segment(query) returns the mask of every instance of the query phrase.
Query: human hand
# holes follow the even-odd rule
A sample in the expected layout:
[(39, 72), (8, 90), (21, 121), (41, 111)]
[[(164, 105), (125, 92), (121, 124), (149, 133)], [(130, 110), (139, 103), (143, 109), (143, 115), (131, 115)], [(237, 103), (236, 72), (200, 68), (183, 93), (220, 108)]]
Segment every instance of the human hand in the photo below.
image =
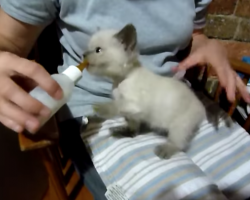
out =
[(246, 86), (241, 79), (231, 67), (228, 60), (226, 50), (218, 41), (206, 39), (205, 41), (203, 37), (203, 42), (198, 45), (192, 50), (190, 55), (183, 61), (179, 65), (175, 70), (177, 71), (181, 70), (185, 70), (194, 66), (199, 65), (210, 64), (213, 69), (217, 75), (221, 85), (226, 91), (227, 97), (230, 102), (233, 102), (235, 99), (235, 95), (237, 90), (245, 101), (250, 104), (250, 96), (246, 88)]
[(56, 99), (60, 99), (62, 96), (62, 91), (60, 87), (50, 76), (43, 67), (36, 63), (7, 52), (0, 52), (0, 117), (0, 121), (2, 124), (16, 132), (20, 133), (25, 129), (33, 133), (37, 131), (40, 126), (38, 118), (40, 116), (46, 117), (50, 115), (50, 110), (37, 100), (31, 97), (28, 92), (38, 85), (46, 91), (53, 97)]

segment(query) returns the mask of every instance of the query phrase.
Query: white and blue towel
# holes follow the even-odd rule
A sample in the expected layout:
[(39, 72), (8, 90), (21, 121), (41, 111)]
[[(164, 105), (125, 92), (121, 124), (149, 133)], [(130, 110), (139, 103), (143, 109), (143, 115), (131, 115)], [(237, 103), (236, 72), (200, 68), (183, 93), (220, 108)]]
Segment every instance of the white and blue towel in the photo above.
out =
[[(180, 153), (167, 160), (162, 160), (155, 155), (154, 150), (156, 146), (165, 142), (166, 138), (150, 133), (132, 138), (113, 138), (108, 128), (122, 125), (127, 122), (121, 118), (116, 119), (108, 120), (100, 124), (89, 124), (88, 128), (82, 134), (84, 141), (88, 143), (92, 152), (94, 165), (108, 189), (110, 190), (114, 197), (107, 195), (108, 199), (151, 200), (155, 199), (160, 200), (166, 199), (171, 200), (187, 199), (191, 200), (198, 199), (231, 199), (240, 200), (250, 197), (250, 137), (247, 132), (236, 123), (227, 128), (225, 120), (221, 118), (217, 128), (206, 120), (201, 125), (196, 137), (192, 140), (191, 145), (187, 153)], [(205, 105), (209, 107), (212, 103), (204, 98)]]

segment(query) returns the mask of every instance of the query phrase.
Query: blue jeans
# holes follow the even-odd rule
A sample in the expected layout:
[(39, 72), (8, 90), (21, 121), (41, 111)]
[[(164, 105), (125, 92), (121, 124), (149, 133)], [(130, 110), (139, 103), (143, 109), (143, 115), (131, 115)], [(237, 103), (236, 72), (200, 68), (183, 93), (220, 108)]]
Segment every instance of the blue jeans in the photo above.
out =
[(90, 156), (80, 136), (80, 129), (82, 118), (83, 117), (79, 117), (74, 119), (68, 120), (64, 122), (59, 125), (60, 133), (60, 145), (62, 149), (64, 155), (70, 158), (81, 176), (84, 184), (92, 194), (95, 200), (106, 200), (105, 194), (106, 188), (104, 184), (96, 170), (94, 166)]

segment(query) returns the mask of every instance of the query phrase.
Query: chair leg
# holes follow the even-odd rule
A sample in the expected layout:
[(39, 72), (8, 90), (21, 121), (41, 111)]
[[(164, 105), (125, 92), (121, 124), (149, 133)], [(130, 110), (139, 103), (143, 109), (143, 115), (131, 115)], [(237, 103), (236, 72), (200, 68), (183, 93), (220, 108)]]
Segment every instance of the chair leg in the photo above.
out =
[(222, 88), (219, 84), (218, 86), (215, 93), (215, 98), (214, 96), (215, 102), (219, 103), (217, 102), (219, 102), (220, 94), (221, 94)]
[(245, 123), (243, 127), (246, 131), (248, 131), (250, 127), (250, 117), (248, 117), (245, 122)]
[(50, 179), (52, 183), (52, 186), (56, 193), (58, 197), (58, 200), (67, 200), (69, 199), (66, 191), (63, 178), (62, 171), (58, 165), (57, 161), (55, 157), (52, 152), (53, 150), (49, 147), (45, 149), (42, 149), (40, 152), (42, 156), (44, 164), (46, 168)]

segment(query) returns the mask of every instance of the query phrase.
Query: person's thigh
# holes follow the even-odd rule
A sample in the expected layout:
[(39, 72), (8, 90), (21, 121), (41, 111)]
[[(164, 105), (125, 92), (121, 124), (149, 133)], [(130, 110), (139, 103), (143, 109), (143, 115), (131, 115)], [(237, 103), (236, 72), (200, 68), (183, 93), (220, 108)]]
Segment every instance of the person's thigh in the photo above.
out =
[(80, 129), (82, 117), (69, 120), (59, 124), (60, 132), (60, 145), (62, 149), (64, 155), (65, 155), (71, 159), (82, 178), (85, 186), (87, 187), (94, 197), (95, 200), (106, 200), (105, 194), (106, 188), (104, 184), (96, 170), (94, 166), (90, 156), (80, 136)]

